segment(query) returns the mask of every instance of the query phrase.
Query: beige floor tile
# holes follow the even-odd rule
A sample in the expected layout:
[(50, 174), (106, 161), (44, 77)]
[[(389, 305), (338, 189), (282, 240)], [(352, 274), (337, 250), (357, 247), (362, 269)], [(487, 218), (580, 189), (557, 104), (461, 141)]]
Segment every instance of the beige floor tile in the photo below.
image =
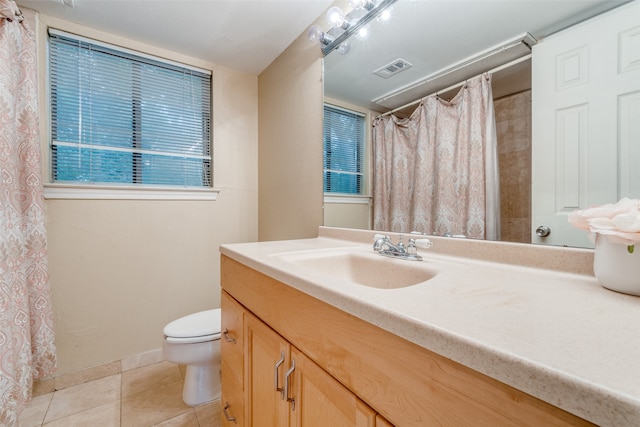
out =
[(32, 398), (21, 413), (19, 418), (21, 427), (32, 427), (41, 426), (44, 421), (44, 419), (54, 394), (53, 392), (47, 394), (43, 394)]
[(184, 404), (182, 400), (182, 380), (169, 384), (160, 386), (122, 399), (121, 423), (122, 427), (137, 427), (150, 426), (192, 411), (192, 408)]
[(173, 383), (182, 380), (178, 365), (170, 362), (161, 362), (128, 371), (122, 373), (122, 396), (123, 398), (164, 385)]
[(89, 426), (112, 427), (120, 427), (120, 401), (116, 401), (110, 403), (68, 416), (49, 423), (44, 424), (44, 427), (85, 427)]
[(45, 418), (45, 423), (53, 421), (109, 403), (120, 400), (121, 380), (120, 374), (118, 374), (64, 389), (55, 392), (48, 411)]
[(200, 427), (198, 420), (196, 416), (195, 411), (191, 410), (191, 411), (157, 424), (152, 427)]
[(217, 400), (205, 405), (198, 406), (194, 408), (197, 416), (200, 427), (222, 427), (222, 421), (221, 417), (223, 416), (222, 404), (220, 399)]

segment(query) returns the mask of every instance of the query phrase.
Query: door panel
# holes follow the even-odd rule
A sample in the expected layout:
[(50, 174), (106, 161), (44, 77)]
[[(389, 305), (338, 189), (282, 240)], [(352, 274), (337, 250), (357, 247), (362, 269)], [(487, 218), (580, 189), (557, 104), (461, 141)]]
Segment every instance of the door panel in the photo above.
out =
[(369, 407), (363, 403), (352, 393), (336, 380), (303, 354), (293, 347), (291, 358), (296, 361), (295, 390), (295, 397), (296, 401), (294, 413), (296, 427), (320, 427), (331, 426), (350, 427), (375, 427), (375, 412)]
[[(640, 14), (640, 3), (633, 2), (549, 37), (533, 47), (532, 82), (533, 163), (532, 168), (532, 243), (593, 247), (586, 234), (568, 224), (567, 215), (574, 210), (605, 203), (612, 203), (624, 197), (640, 198), (640, 123), (640, 25), (637, 19)], [(551, 232), (547, 237), (540, 237), (535, 233), (537, 226), (549, 226)]]
[(283, 385), (285, 367), (289, 367), (289, 344), (275, 332), (255, 317), (247, 315), (245, 319), (248, 351), (248, 359), (246, 376), (248, 380), (246, 399), (248, 425), (252, 427), (285, 427), (289, 425), (289, 411), (286, 401), (282, 400), (281, 393), (276, 391), (274, 379), (275, 367), (282, 354), (285, 359), (278, 371), (278, 384)]

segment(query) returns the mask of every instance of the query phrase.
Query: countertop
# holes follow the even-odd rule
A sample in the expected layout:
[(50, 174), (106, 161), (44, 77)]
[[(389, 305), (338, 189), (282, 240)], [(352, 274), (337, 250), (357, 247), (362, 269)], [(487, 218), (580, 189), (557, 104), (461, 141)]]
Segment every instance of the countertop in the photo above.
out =
[[(373, 231), (332, 230), (321, 227), (317, 238), (295, 240), (221, 245), (221, 253), (256, 270), (418, 345), (471, 368), (599, 425), (606, 426), (640, 426), (640, 297), (616, 293), (603, 288), (593, 276), (584, 272), (592, 257), (589, 251), (539, 247), (495, 242), (452, 241), (457, 239), (433, 238), (434, 248), (418, 250), (424, 262), (436, 266), (440, 273), (423, 284), (395, 289), (378, 289), (350, 283), (285, 261), (278, 254), (306, 251), (341, 249), (351, 251), (371, 251)], [(411, 261), (391, 260), (400, 268)]]

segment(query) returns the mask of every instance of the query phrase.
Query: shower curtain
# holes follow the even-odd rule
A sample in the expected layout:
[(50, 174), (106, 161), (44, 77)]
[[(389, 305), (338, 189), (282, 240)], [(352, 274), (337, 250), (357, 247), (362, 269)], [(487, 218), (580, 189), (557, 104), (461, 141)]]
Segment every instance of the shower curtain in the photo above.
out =
[(47, 376), (55, 370), (56, 362), (50, 291), (47, 266), (46, 237), (38, 123), (36, 58), (35, 38), (14, 1), (0, 0), (0, 426), (18, 426), (18, 414), (31, 395), (33, 380)]
[(498, 240), (500, 236), (499, 204), (499, 184), (497, 164), (497, 146), (490, 74), (485, 74), (467, 81), (452, 101), (446, 101), (435, 95), (424, 98), (410, 117), (402, 119), (392, 115), (379, 117), (374, 123), (373, 137), (374, 151), (374, 229), (407, 233), (412, 231), (440, 235), (449, 234), (475, 238)]

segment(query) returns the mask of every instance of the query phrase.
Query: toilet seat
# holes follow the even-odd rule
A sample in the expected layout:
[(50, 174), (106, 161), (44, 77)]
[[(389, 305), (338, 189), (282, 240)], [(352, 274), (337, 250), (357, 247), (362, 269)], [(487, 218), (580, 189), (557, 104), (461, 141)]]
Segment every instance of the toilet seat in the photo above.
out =
[(216, 334), (202, 336), (192, 337), (180, 337), (182, 338), (175, 337), (165, 336), (165, 340), (169, 343), (186, 344), (202, 343), (203, 342), (218, 340), (220, 339), (221, 335), (220, 333)]
[(204, 342), (219, 339), (221, 335), (221, 309), (212, 309), (191, 314), (175, 320), (166, 325), (163, 331), (167, 342), (188, 344)]

